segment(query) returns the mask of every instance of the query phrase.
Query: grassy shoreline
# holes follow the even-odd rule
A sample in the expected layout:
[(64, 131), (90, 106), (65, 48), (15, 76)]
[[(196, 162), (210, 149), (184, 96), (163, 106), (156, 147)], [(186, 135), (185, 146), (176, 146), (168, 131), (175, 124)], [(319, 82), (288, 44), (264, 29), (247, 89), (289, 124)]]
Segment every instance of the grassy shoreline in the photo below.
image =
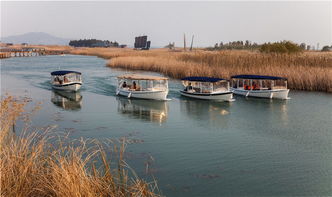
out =
[(332, 52), (306, 52), (291, 55), (287, 54), (266, 54), (258, 52), (233, 50), (213, 51), (198, 50), (191, 52), (173, 52), (166, 49), (153, 49), (149, 51), (137, 51), (130, 49), (116, 49), (94, 48), (80, 48), (71, 50), (70, 54), (95, 56), (108, 59), (107, 66), (117, 68), (136, 70), (141, 70), (158, 72), (170, 77), (177, 79), (184, 77), (198, 75), (203, 76), (229, 78), (233, 75), (242, 74), (274, 75), (288, 78), (289, 88), (294, 90), (315, 91), (332, 92)]
[[(75, 141), (62, 138), (52, 135), (46, 130), (28, 132), (18, 135), (12, 131), (13, 125), (19, 119), (26, 118), (27, 112), (23, 111), (26, 102), (18, 100), (10, 96), (1, 98), (1, 108), (0, 117), (1, 121), (0, 134), (0, 162), (1, 172), (0, 181), (1, 185), (0, 190), (0, 196), (16, 197), (33, 196), (56, 196), (60, 197), (73, 196), (88, 196), (92, 197), (111, 196), (134, 196), (151, 197), (160, 196), (154, 192), (157, 186), (155, 182), (149, 183), (135, 176), (135, 173), (127, 166), (123, 158), (125, 147), (124, 142), (119, 145), (113, 144), (108, 147), (110, 153), (106, 153), (105, 145), (95, 140), (90, 141), (82, 140)], [(134, 175), (130, 177), (129, 172), (132, 172)], [(23, 130), (30, 130), (26, 126)]]
[(288, 78), (288, 85), (290, 89), (309, 91), (313, 91), (332, 92), (332, 52), (321, 52), (307, 51), (296, 54), (269, 54), (256, 51), (240, 50), (232, 50), (210, 51), (201, 49), (197, 49), (191, 52), (178, 50), (172, 51), (165, 49), (152, 49), (147, 51), (135, 50), (128, 48), (75, 48), (67, 46), (35, 46), (42, 47), (49, 50), (65, 50), (72, 54), (79, 55), (96, 56), (108, 60), (106, 65), (110, 67), (131, 70), (141, 70), (158, 72), (166, 76), (177, 79), (184, 77), (196, 75), (214, 77), (219, 77), (229, 79), (231, 75), (244, 74), (273, 75)]

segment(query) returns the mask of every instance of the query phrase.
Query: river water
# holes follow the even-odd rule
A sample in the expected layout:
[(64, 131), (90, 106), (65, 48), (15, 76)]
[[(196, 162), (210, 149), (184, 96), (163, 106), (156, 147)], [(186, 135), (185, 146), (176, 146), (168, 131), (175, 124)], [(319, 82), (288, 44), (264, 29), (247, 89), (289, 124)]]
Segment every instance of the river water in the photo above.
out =
[[(179, 80), (169, 80), (170, 92), (168, 97), (172, 100), (166, 102), (142, 100), (132, 100), (115, 96), (116, 88), (116, 76), (130, 71), (112, 69), (105, 66), (105, 60), (95, 57), (66, 55), (68, 56), (50, 56), (1, 59), (1, 92), (31, 98), (33, 104), (41, 102), (42, 109), (37, 112), (32, 121), (33, 126), (40, 127), (58, 125), (58, 130), (68, 132), (72, 138), (91, 138), (102, 139), (126, 136), (134, 143), (127, 146), (128, 163), (140, 176), (150, 180), (154, 176), (163, 195), (175, 197), (182, 196), (332, 196), (332, 94), (313, 92), (290, 91), (290, 101), (235, 97), (236, 101), (231, 103), (213, 102), (189, 99), (180, 96), (178, 91), (182, 86)], [(52, 91), (49, 82), (50, 72), (60, 68), (79, 71), (83, 74), (84, 85), (79, 93), (73, 94)], [(155, 73), (141, 72), (147, 74), (159, 75)]]

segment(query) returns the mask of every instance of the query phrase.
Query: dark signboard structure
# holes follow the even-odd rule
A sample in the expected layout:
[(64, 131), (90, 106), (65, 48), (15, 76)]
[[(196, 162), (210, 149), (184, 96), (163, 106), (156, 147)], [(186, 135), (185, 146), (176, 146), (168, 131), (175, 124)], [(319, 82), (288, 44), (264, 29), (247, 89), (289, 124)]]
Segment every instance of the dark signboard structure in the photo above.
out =
[(151, 43), (151, 41), (147, 41), (147, 36), (137, 36), (139, 37), (135, 37), (135, 39), (134, 48), (136, 49), (149, 50)]

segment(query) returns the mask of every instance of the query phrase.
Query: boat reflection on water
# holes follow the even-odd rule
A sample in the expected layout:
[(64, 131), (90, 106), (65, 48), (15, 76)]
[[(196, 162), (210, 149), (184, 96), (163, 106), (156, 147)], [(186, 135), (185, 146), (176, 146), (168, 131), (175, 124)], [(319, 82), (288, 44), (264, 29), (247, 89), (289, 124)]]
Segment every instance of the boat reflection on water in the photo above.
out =
[(53, 104), (64, 109), (65, 110), (80, 110), (82, 106), (82, 97), (80, 93), (81, 92), (73, 92), (61, 91), (53, 90), (52, 92), (51, 101)]
[(287, 99), (282, 99), (284, 100), (278, 99), (264, 99), (260, 98), (246, 97), (248, 98), (244, 98), (244, 99), (248, 104), (261, 112), (267, 111), (265, 112), (267, 112), (264, 117), (260, 118), (266, 122), (266, 123), (271, 124), (275, 124), (276, 121), (286, 126), (289, 124), (288, 109), (288, 102), (292, 101), (291, 100)]
[(181, 112), (182, 111), (186, 113), (188, 117), (192, 119), (201, 126), (204, 127), (208, 126), (208, 127), (212, 126), (213, 127), (223, 128), (228, 127), (228, 122), (229, 118), (228, 117), (230, 113), (230, 109), (229, 109), (232, 104), (231, 102), (222, 102), (210, 101), (194, 99), (182, 99), (180, 103)]
[(134, 119), (139, 119), (144, 121), (148, 121), (158, 123), (160, 124), (166, 122), (168, 113), (168, 103), (165, 101), (150, 100), (134, 99), (129, 99), (121, 97), (117, 97), (118, 105), (118, 112), (127, 116)]

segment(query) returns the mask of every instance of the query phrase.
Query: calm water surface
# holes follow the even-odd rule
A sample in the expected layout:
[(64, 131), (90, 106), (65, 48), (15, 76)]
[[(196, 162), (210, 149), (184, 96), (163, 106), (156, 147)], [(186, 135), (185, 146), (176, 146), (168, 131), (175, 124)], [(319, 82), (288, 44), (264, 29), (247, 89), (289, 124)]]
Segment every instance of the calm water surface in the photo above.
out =
[[(58, 125), (57, 130), (70, 132), (73, 139), (82, 137), (102, 139), (126, 136), (136, 142), (127, 146), (128, 162), (142, 177), (149, 179), (154, 175), (163, 194), (167, 196), (312, 196), (332, 196), (332, 94), (294, 91), (290, 91), (291, 100), (283, 101), (236, 97), (236, 101), (231, 103), (210, 102), (183, 98), (177, 93), (182, 84), (176, 80), (170, 80), (170, 101), (165, 102), (140, 100), (131, 100), (115, 96), (116, 86), (116, 76), (129, 71), (111, 69), (105, 66), (105, 60), (95, 57), (69, 56), (52, 56), (21, 58), (13, 58), (1, 60), (1, 94), (8, 92), (14, 95), (24, 96), (32, 99), (32, 104), (42, 102), (42, 109), (34, 116), (33, 125), (37, 127), (52, 125)], [(50, 72), (59, 68), (76, 70), (83, 72), (84, 86), (78, 94), (72, 94), (52, 91), (49, 82)], [(148, 172), (144, 165), (149, 162)]]

